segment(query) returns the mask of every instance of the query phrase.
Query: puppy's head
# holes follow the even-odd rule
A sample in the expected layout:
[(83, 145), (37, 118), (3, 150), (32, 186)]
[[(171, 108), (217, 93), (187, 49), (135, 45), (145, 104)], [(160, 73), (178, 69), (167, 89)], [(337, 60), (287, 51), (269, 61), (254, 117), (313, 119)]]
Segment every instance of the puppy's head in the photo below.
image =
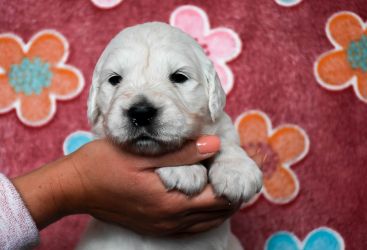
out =
[(95, 68), (88, 103), (88, 118), (97, 136), (110, 138), (116, 143), (133, 152), (144, 154), (158, 154), (179, 148), (186, 140), (196, 138), (201, 132), (202, 128), (214, 122), (222, 114), (225, 101), (225, 96), (218, 77), (211, 62), (197, 43), (189, 36), (183, 32), (166, 24), (154, 22), (128, 28), (119, 33), (108, 45), (102, 54)]

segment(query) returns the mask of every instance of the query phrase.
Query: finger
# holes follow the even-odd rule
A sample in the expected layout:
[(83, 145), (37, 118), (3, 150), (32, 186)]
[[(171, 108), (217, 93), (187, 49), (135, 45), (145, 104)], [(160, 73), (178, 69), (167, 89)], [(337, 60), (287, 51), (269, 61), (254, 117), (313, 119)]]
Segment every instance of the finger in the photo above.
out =
[(173, 235), (176, 237), (177, 234), (182, 236), (188, 233), (194, 233), (198, 228), (198, 231), (205, 230), (205, 226), (207, 228), (213, 227), (220, 224), (229, 218), (234, 211), (226, 211), (224, 212), (214, 212), (193, 214), (188, 216), (184, 218), (178, 218), (176, 217), (173, 221), (172, 219), (163, 223), (166, 225), (174, 225), (171, 230), (162, 230), (159, 232), (163, 235)]
[(200, 213), (191, 214), (186, 216), (180, 220), (180, 223), (187, 226), (191, 226), (195, 224), (208, 222), (213, 220), (220, 219), (224, 220), (230, 218), (231, 216), (235, 211), (236, 210), (232, 209), (230, 210), (216, 211), (212, 212)]
[(225, 222), (227, 218), (220, 218), (218, 219), (214, 219), (210, 221), (203, 222), (195, 224), (179, 232), (178, 234), (195, 234), (207, 231), (216, 227), (217, 227)]
[(232, 208), (233, 205), (237, 205), (229, 202), (226, 198), (222, 197), (217, 197), (214, 192), (212, 186), (208, 184), (203, 191), (199, 195), (192, 197), (189, 201), (182, 204), (182, 211), (192, 212), (209, 211), (227, 210)]
[(196, 163), (204, 160), (212, 156), (219, 151), (220, 147), (220, 139), (216, 136), (211, 135), (209, 136), (202, 136), (197, 140), (188, 142), (178, 151), (160, 156), (154, 157), (149, 157), (149, 166), (153, 168), (159, 167), (170, 166), (187, 165)]

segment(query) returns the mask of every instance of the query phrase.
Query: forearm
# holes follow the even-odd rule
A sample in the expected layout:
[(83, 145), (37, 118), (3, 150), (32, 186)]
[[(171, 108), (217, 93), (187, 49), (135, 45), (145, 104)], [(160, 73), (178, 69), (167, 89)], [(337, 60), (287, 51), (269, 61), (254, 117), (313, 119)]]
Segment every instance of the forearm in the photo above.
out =
[(64, 216), (72, 212), (71, 206), (68, 202), (70, 195), (73, 191), (74, 186), (73, 181), (73, 176), (74, 176), (70, 170), (72, 162), (67, 156), (35, 170), (25, 175), (13, 179), (12, 181), (23, 200), (38, 228), (40, 230)]

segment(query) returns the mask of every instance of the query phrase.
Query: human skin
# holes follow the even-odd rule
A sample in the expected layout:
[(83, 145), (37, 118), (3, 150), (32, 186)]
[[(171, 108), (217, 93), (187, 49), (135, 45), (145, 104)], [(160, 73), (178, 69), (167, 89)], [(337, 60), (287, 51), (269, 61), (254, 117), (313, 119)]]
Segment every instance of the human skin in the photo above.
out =
[(121, 225), (139, 233), (159, 236), (168, 235), (180, 236), (194, 234), (208, 230), (219, 225), (231, 216), (238, 208), (240, 204), (230, 204), (226, 199), (216, 197), (209, 183), (201, 193), (191, 197), (174, 190), (167, 191), (154, 170), (159, 167), (193, 164), (213, 156), (220, 149), (220, 142), (217, 136), (203, 136), (197, 140), (186, 143), (180, 151), (175, 152), (161, 156), (139, 156), (123, 151), (117, 146), (105, 139), (92, 141), (72, 154), (12, 180), (30, 212), (39, 230), (60, 219), (65, 216), (73, 214), (89, 214), (101, 220)]

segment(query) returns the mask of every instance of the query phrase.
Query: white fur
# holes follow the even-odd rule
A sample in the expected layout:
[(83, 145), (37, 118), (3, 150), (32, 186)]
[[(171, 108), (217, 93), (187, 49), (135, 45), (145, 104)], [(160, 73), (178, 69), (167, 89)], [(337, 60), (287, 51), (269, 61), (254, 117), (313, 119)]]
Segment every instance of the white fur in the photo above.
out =
[[(209, 171), (201, 164), (186, 166), (160, 168), (156, 171), (168, 189), (177, 189), (190, 195), (200, 192), (209, 180), (218, 196), (225, 196), (232, 202), (250, 199), (262, 187), (262, 176), (259, 169), (240, 147), (238, 137), (229, 117), (224, 113), (225, 95), (213, 66), (200, 47), (193, 39), (181, 31), (166, 24), (154, 22), (135, 26), (124, 30), (111, 41), (100, 58), (95, 68), (88, 106), (88, 116), (95, 134), (100, 137), (109, 137), (122, 146), (135, 152), (153, 155), (179, 148), (185, 141), (196, 138), (202, 134), (215, 134), (221, 137), (222, 148), (209, 167)], [(107, 249), (166, 250), (176, 249), (189, 250), (207, 249), (214, 250), (233, 250), (242, 249), (235, 237), (231, 234), (228, 221), (219, 227), (192, 237), (183, 239), (158, 238), (139, 235), (126, 229), (94, 220), (79, 245), (77, 249)], [(160, 109), (157, 125), (154, 132), (145, 129), (133, 130), (124, 111), (143, 97)], [(181, 84), (172, 83), (168, 76), (179, 69), (190, 79)], [(142, 134), (148, 134), (161, 143), (150, 142), (134, 145), (128, 142)], [(118, 85), (114, 86), (108, 83), (108, 79), (114, 71), (124, 78)]]

